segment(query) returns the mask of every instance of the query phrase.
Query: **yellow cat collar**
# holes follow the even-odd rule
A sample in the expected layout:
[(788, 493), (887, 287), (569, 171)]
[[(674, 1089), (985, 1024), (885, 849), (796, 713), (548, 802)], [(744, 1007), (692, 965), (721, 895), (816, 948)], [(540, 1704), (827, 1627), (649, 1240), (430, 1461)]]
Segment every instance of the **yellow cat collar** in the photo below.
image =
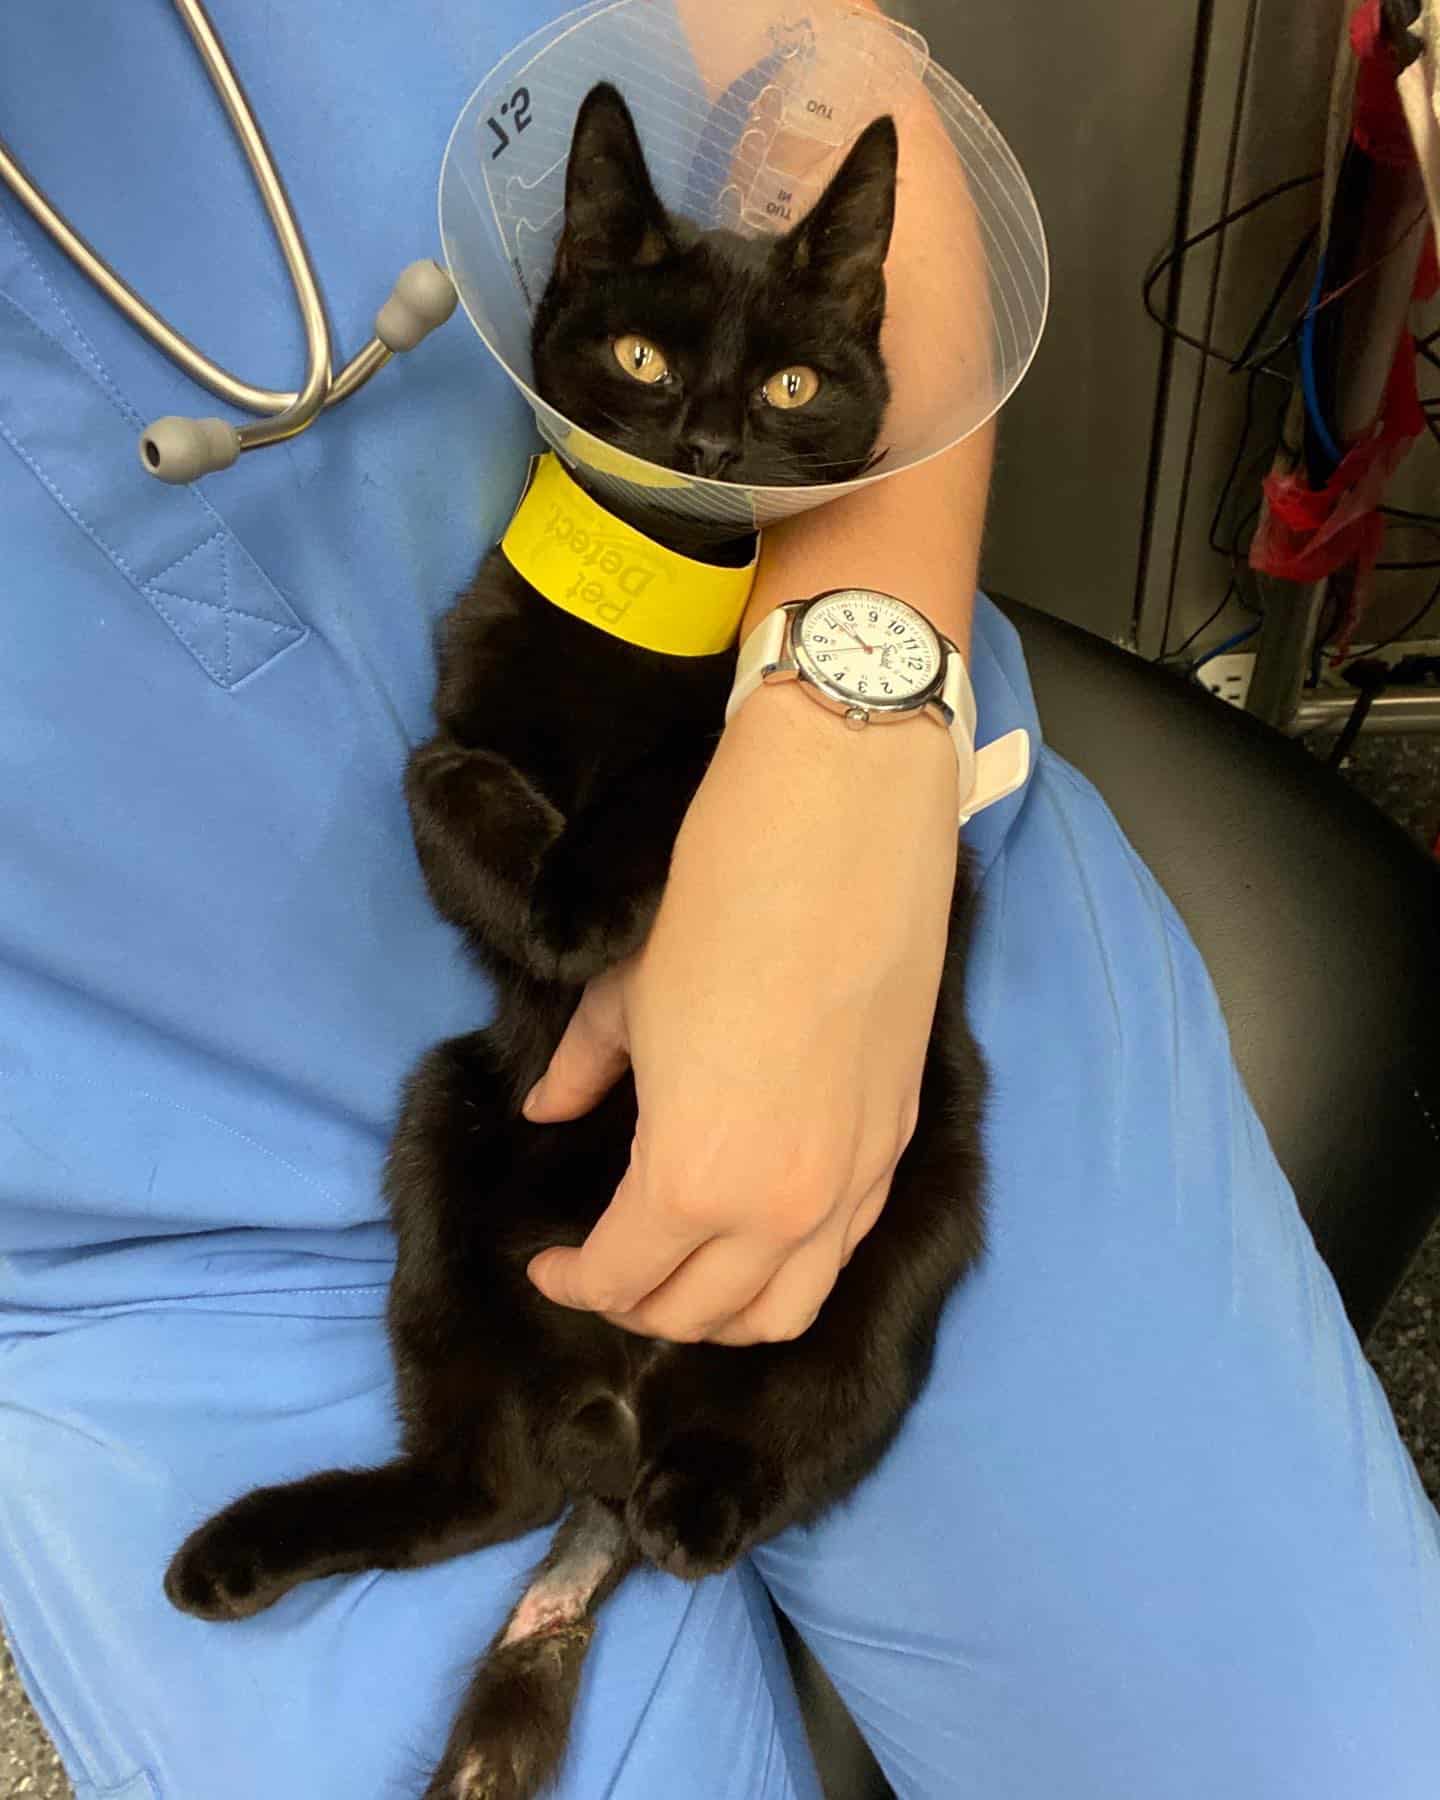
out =
[(700, 562), (667, 549), (609, 513), (579, 487), (553, 452), (534, 461), (529, 483), (500, 547), (516, 572), (551, 603), (626, 642), (665, 654), (694, 657), (717, 653), (732, 646), (755, 579), (755, 558), (745, 568), (723, 568)]

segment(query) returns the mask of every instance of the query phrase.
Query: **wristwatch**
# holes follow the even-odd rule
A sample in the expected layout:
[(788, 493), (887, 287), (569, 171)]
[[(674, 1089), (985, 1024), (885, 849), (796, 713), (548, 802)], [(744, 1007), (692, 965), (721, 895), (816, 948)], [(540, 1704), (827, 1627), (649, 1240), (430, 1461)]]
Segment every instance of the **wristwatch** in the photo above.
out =
[(1012, 731), (976, 752), (976, 702), (961, 653), (915, 608), (890, 594), (850, 587), (787, 603), (770, 614), (744, 641), (726, 713), (727, 723), (762, 683), (798, 680), (807, 694), (854, 729), (930, 717), (948, 729), (959, 760), (960, 823), (1021, 788), (1029, 773), (1029, 736), (1023, 729)]

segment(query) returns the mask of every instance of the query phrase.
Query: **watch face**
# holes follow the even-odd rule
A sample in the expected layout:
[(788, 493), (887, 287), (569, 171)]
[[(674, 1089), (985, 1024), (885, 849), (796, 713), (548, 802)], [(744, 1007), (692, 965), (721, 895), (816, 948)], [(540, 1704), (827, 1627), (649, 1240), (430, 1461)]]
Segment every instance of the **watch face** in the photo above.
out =
[(811, 676), (843, 698), (875, 707), (907, 708), (936, 683), (942, 672), (942, 647), (932, 627), (913, 608), (892, 597), (865, 590), (843, 590), (814, 601), (799, 617), (793, 638), (797, 659)]

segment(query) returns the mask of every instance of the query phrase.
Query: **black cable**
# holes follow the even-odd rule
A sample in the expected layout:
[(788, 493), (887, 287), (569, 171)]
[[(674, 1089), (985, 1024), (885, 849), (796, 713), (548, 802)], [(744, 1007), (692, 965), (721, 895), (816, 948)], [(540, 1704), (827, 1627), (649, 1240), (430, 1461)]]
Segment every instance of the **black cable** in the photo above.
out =
[[(1259, 379), (1264, 373), (1284, 380), (1288, 391), (1289, 378), (1276, 370), (1250, 364), (1247, 378), (1244, 420), (1235, 452), (1206, 536), (1213, 551), (1227, 557), (1235, 569), (1238, 565), (1241, 535), (1247, 523), (1259, 514), (1259, 503), (1238, 524), (1228, 546), (1218, 541), (1221, 521), (1242, 466), (1254, 424), (1255, 404)], [(1317, 228), (1312, 226), (1305, 231), (1273, 286), (1261, 314), (1237, 358), (1226, 359), (1230, 373), (1246, 371), (1249, 354), (1276, 315), (1317, 237)], [(1175, 660), (1196, 640), (1194, 631), (1177, 652), (1168, 651), (1168, 635), (1173, 614), (1177, 567), (1173, 560), (1157, 661)], [(1231, 588), (1207, 623), (1219, 617), (1232, 593), (1254, 615), (1260, 610), (1244, 596), (1237, 572), (1232, 578)], [(1197, 394), (1191, 422), (1191, 438), (1187, 450), (1187, 474), (1193, 451), (1204, 390)], [(1272, 443), (1254, 462), (1273, 462), (1285, 413), (1281, 407)], [(1206, 355), (1220, 356), (1211, 346)]]
[(1353, 657), (1343, 658), (1345, 662), (1372, 655), (1377, 651), (1402, 640), (1419, 625), (1440, 600), (1440, 580), (1436, 581), (1420, 610), (1388, 637), (1368, 646), (1362, 651), (1355, 652)]
[[(1179, 582), (1181, 554), (1191, 497), (1191, 481), (1197, 452), (1210, 358), (1202, 358), (1196, 373), (1178, 491), (1160, 643), (1161, 656), (1166, 652)], [(1259, 0), (1248, 0), (1221, 192), (1221, 207), (1228, 209), (1234, 190), (1251, 69)], [(1210, 344), (1216, 319), (1227, 239), (1221, 234), (1215, 248), (1205, 304), (1203, 341)]]
[[(1186, 344), (1208, 358), (1223, 361), (1237, 371), (1247, 366), (1244, 362), (1181, 330), (1173, 319), (1157, 312), (1153, 304), (1153, 290), (1162, 275), (1189, 252), (1235, 223), (1285, 194), (1321, 180), (1323, 172), (1315, 172), (1279, 183), (1240, 207), (1229, 211), (1213, 223), (1163, 254), (1151, 267), (1142, 286), (1142, 303), (1148, 316), (1172, 339)], [(1283, 372), (1266, 367), (1265, 373), (1289, 385), (1290, 377)], [(1248, 366), (1264, 366), (1264, 361), (1257, 359)]]
[(1156, 658), (1160, 662), (1169, 662), (1178, 661), (1203, 633), (1210, 628), (1223, 613), (1232, 598), (1238, 597), (1239, 581), (1233, 576), (1224, 596), (1212, 612), (1176, 649)]
[(1380, 691), (1380, 685), (1364, 687), (1358, 694), (1344, 725), (1327, 759), (1327, 766), (1336, 770), (1340, 769), (1364, 725)]
[[(1440, 537), (1440, 520), (1429, 522), (1394, 520), (1388, 522), (1391, 532), (1420, 532), (1432, 538)], [(1380, 567), (1408, 566), (1404, 564), (1381, 564)], [(1426, 566), (1423, 562), (1418, 561), (1412, 566)], [(1435, 566), (1440, 566), (1438, 561)]]
[[(1181, 547), (1184, 543), (1184, 527), (1190, 511), (1190, 479), (1195, 468), (1195, 453), (1199, 448), (1206, 379), (1210, 374), (1210, 356), (1202, 356), (1190, 402), (1190, 425), (1184, 438), (1184, 456), (1175, 503), (1175, 524), (1170, 543), (1170, 577), (1165, 586), (1165, 616), (1159, 629), (1159, 652), (1162, 658), (1170, 641), (1170, 622), (1175, 613), (1175, 597), (1181, 578)], [(1240, 139), (1244, 122), (1260, 0), (1247, 0), (1244, 28), (1226, 149), (1226, 167), (1220, 188), (1220, 207), (1227, 212), (1235, 191), (1235, 172), (1240, 164)], [(1228, 239), (1220, 233), (1210, 267), (1210, 289), (1206, 295), (1202, 341), (1210, 344), (1220, 300), (1220, 283)]]
[[(1251, 360), (1256, 356), (1256, 345), (1265, 333), (1319, 236), (1319, 225), (1312, 225), (1302, 236), (1273, 289), (1265, 310), (1232, 364), (1232, 370), (1238, 371), (1256, 366)], [(1283, 347), (1294, 328), (1291, 333), (1277, 341), (1276, 348)]]
[[(1252, 371), (1247, 387), (1245, 416), (1240, 437), (1211, 520), (1208, 539), (1211, 549), (1234, 562), (1238, 558), (1240, 536), (1250, 518), (1259, 515), (1259, 502), (1237, 526), (1228, 545), (1219, 541), (1220, 520), (1240, 471), (1252, 428), (1258, 371)], [(1279, 445), (1283, 413), (1271, 442), (1252, 460), (1251, 467), (1272, 463)]]
[[(1228, 545), (1220, 541), (1221, 520), (1241, 472), (1253, 427), (1258, 380), (1263, 375), (1291, 386), (1291, 374), (1270, 366), (1270, 359), (1293, 343), (1306, 319), (1329, 309), (1393, 252), (1409, 231), (1373, 261), (1305, 308), (1284, 335), (1257, 354), (1256, 349), (1318, 238), (1318, 226), (1308, 227), (1282, 270), (1263, 311), (1239, 352), (1231, 357), (1208, 341), (1218, 280), (1211, 282), (1205, 339), (1192, 336), (1154, 308), (1153, 295), (1157, 282), (1192, 250), (1274, 200), (1323, 179), (1319, 172), (1282, 181), (1169, 249), (1150, 267), (1142, 286), (1142, 303), (1148, 316), (1172, 341), (1185, 344), (1208, 360), (1224, 361), (1232, 373), (1248, 373), (1243, 427), (1210, 523), (1208, 541), (1214, 552), (1230, 557), (1234, 571), (1224, 596), (1204, 622), (1173, 652), (1166, 647), (1174, 603), (1174, 566), (1162, 629), (1159, 661), (1177, 661), (1223, 613), (1232, 600), (1238, 600), (1255, 616), (1262, 610), (1245, 596), (1239, 573), (1240, 540), (1247, 524), (1260, 512), (1259, 502), (1238, 522)], [(1408, 513), (1402, 508), (1380, 508), (1387, 517), (1440, 529), (1440, 515)], [(1318, 684), (1321, 658), (1334, 624), (1332, 619), (1318, 636), (1312, 656), (1311, 684)], [(1440, 337), (1440, 328), (1416, 340), (1416, 349), (1440, 370), (1440, 356), (1429, 349)], [(1284, 411), (1282, 407), (1273, 443), (1254, 462), (1272, 462), (1283, 440)], [(1439, 560), (1379, 564), (1386, 571), (1440, 567)], [(1430, 433), (1440, 442), (1440, 421), (1425, 415)], [(1198, 402), (1192, 422), (1192, 441), (1198, 425)]]
[(1308, 319), (1317, 318), (1342, 300), (1354, 289), (1374, 274), (1387, 260), (1401, 249), (1413, 231), (1428, 218), (1427, 208), (1422, 207), (1391, 242), (1388, 246), (1347, 279), (1324, 291), (1319, 299), (1306, 307), (1285, 335), (1261, 353), (1256, 360), (1266, 360), (1294, 339)]
[[(1162, 333), (1154, 391), (1130, 623), (1132, 641), (1139, 642), (1154, 537), (1163, 451), (1173, 394), (1173, 375), (1177, 343), (1169, 333)], [(1206, 76), (1214, 28), (1217, 0), (1196, 0), (1178, 188), (1170, 235), (1172, 246), (1178, 246), (1191, 214), (1206, 89)], [(1164, 308), (1171, 318), (1178, 312), (1183, 284), (1178, 261), (1173, 264)]]
[[(1261, 370), (1251, 369), (1247, 378), (1244, 417), (1239, 438), (1211, 519), (1208, 538), (1211, 547), (1216, 553), (1233, 557), (1238, 548), (1238, 533), (1229, 546), (1218, 541), (1221, 519), (1235, 483), (1239, 475), (1254, 423), (1255, 402)], [(1273, 446), (1269, 454), (1273, 459)]]

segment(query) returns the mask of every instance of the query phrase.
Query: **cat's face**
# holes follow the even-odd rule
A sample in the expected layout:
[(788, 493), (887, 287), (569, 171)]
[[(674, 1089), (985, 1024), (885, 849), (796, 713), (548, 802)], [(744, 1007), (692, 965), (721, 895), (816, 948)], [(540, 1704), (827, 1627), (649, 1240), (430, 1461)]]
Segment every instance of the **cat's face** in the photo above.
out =
[(631, 116), (616, 89), (601, 83), (580, 107), (568, 165), (565, 215), (554, 270), (535, 317), (532, 336), (537, 391), (557, 410), (595, 436), (643, 458), (684, 472), (752, 485), (820, 484), (854, 477), (872, 460), (889, 392), (878, 343), (885, 303), (883, 265), (893, 223), (897, 138), (890, 118), (877, 119), (863, 134), (810, 214), (783, 237), (748, 239), (724, 230), (701, 231), (664, 209), (654, 192)]

